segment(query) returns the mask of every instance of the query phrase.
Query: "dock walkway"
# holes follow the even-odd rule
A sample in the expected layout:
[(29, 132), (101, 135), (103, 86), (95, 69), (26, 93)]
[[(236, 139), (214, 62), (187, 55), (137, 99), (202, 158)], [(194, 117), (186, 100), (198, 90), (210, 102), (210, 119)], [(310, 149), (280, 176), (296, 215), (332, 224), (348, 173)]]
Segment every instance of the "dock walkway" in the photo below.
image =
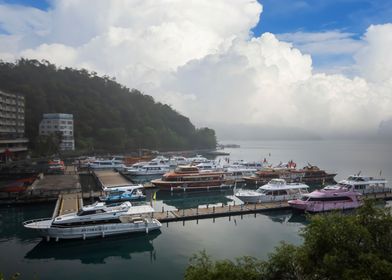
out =
[(98, 185), (102, 187), (102, 189), (107, 188), (111, 188), (120, 186), (124, 186), (132, 184), (132, 182), (124, 176), (122, 175), (118, 172), (104, 170), (106, 171), (93, 171), (93, 175), (97, 181)]
[(75, 193), (71, 194), (63, 194), (59, 195), (52, 217), (54, 218), (61, 215), (78, 212), (83, 206), (83, 201), (81, 193)]
[[(230, 205), (203, 207), (166, 211), (162, 207), (162, 211), (153, 213), (153, 217), (164, 223), (179, 221), (204, 219), (228, 216), (232, 216), (256, 213), (261, 213), (267, 211), (274, 211), (290, 209), (290, 207), (286, 201), (280, 202), (270, 202), (250, 204)], [(83, 206), (82, 197), (82, 193), (76, 194), (60, 195), (56, 205), (53, 217), (59, 215), (78, 211)], [(384, 193), (378, 193), (363, 195), (364, 198), (384, 200), (392, 200), (392, 192), (386, 192)]]

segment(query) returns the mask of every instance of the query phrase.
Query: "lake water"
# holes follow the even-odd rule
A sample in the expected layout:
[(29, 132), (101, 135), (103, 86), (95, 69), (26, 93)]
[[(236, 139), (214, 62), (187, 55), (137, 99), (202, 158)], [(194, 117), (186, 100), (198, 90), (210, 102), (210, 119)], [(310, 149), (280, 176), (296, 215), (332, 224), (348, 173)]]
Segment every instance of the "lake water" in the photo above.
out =
[[(215, 258), (228, 258), (233, 259), (238, 256), (247, 255), (264, 258), (283, 240), (296, 244), (300, 243), (299, 231), (307, 223), (302, 215), (293, 215), (290, 210), (251, 215), (164, 224), (161, 231), (147, 235), (131, 235), (114, 238), (81, 241), (53, 242), (48, 243), (22, 227), (21, 223), (25, 220), (50, 216), (55, 204), (43, 204), (0, 208), (0, 271), (8, 276), (15, 272), (20, 272), (23, 279), (31, 279), (35, 276), (40, 279), (109, 279), (117, 278), (134, 279), (182, 279), (184, 271), (192, 254), (204, 249)], [(292, 159), (301, 167), (309, 162), (329, 171), (338, 173), (336, 180), (343, 179), (349, 175), (360, 172), (364, 175), (378, 176), (381, 170), (382, 175), (392, 182), (392, 146), (389, 142), (367, 141), (260, 141), (258, 142), (234, 142), (242, 146), (237, 149), (226, 149), (231, 155), (231, 160), (242, 159), (250, 161), (266, 158), (273, 163), (286, 162)], [(193, 207), (197, 205), (231, 203), (233, 198), (230, 191), (220, 192), (215, 191), (206, 193), (166, 194), (159, 192), (154, 206), (156, 210)]]

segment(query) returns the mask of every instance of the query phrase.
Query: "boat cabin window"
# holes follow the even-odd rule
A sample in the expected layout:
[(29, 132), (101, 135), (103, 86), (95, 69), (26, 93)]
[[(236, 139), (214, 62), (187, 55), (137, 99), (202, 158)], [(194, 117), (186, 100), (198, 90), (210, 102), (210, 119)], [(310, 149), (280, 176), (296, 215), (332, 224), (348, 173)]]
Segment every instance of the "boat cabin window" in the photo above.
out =
[(261, 190), (261, 194), (262, 193), (266, 195), (275, 196), (280, 196), (287, 195), (287, 191), (285, 190)]
[(359, 185), (355, 185), (355, 189), (358, 190), (362, 190), (366, 189), (366, 185), (361, 184)]
[(346, 196), (338, 196), (336, 197), (318, 197), (320, 198), (311, 197), (310, 196), (309, 201), (328, 202), (348, 201), (351, 201), (351, 198)]
[(287, 189), (287, 194), (290, 194), (291, 195), (300, 193), (300, 189), (289, 189), (288, 191)]
[(77, 212), (77, 216), (93, 215), (94, 214), (102, 213), (106, 212), (102, 209), (98, 209), (96, 210), (80, 210)]

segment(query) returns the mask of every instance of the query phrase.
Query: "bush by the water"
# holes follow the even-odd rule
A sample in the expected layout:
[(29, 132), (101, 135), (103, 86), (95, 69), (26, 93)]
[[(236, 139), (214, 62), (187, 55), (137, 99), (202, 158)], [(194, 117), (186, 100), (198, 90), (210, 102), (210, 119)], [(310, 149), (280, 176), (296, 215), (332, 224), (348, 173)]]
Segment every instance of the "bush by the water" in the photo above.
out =
[(318, 280), (337, 279), (392, 279), (392, 216), (389, 208), (377, 208), (373, 202), (367, 201), (363, 207), (357, 210), (355, 214), (351, 215), (336, 213), (317, 215), (310, 217), (310, 223), (302, 230), (303, 244), (299, 246), (283, 243), (277, 247), (267, 260), (261, 260), (251, 257), (240, 257), (236, 261), (226, 260), (213, 261), (204, 251), (192, 257), (185, 273), (185, 280), (238, 279), (290, 279), (294, 280), (301, 279)]

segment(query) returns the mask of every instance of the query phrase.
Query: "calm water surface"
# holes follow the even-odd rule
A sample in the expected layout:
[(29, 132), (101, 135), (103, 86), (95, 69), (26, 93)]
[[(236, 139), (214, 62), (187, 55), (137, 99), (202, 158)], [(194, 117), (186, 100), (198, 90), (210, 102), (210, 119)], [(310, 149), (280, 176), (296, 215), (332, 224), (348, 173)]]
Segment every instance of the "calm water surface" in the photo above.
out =
[[(190, 256), (194, 253), (204, 249), (215, 258), (233, 258), (244, 255), (248, 255), (265, 258), (281, 240), (297, 244), (301, 242), (298, 232), (306, 222), (303, 216), (294, 215), (289, 211), (283, 211), (251, 215), (194, 221), (171, 223), (162, 227), (161, 231), (147, 235), (130, 235), (117, 238), (48, 243), (22, 227), (21, 223), (25, 220), (50, 216), (55, 204), (44, 204), (19, 207), (0, 207), (0, 270), (7, 275), (16, 272), (22, 272), (22, 279), (31, 279), (35, 276), (41, 279), (111, 279), (119, 277), (126, 279), (181, 279)], [(364, 175), (378, 175), (381, 171), (383, 176), (392, 182), (392, 146), (389, 142), (366, 141), (297, 141), (293, 142), (279, 141), (268, 141), (264, 142), (235, 142), (242, 146), (238, 149), (227, 149), (231, 154), (231, 159), (260, 160), (265, 157), (272, 163), (286, 162), (292, 159), (300, 166), (310, 163), (315, 164), (329, 171), (338, 173), (337, 180), (343, 179), (349, 175), (360, 171)], [(154, 206), (158, 211), (163, 207), (167, 210), (175, 208), (185, 208), (208, 204), (224, 204), (233, 203), (232, 191), (216, 192), (207, 193), (175, 194), (174, 195), (159, 193)]]

